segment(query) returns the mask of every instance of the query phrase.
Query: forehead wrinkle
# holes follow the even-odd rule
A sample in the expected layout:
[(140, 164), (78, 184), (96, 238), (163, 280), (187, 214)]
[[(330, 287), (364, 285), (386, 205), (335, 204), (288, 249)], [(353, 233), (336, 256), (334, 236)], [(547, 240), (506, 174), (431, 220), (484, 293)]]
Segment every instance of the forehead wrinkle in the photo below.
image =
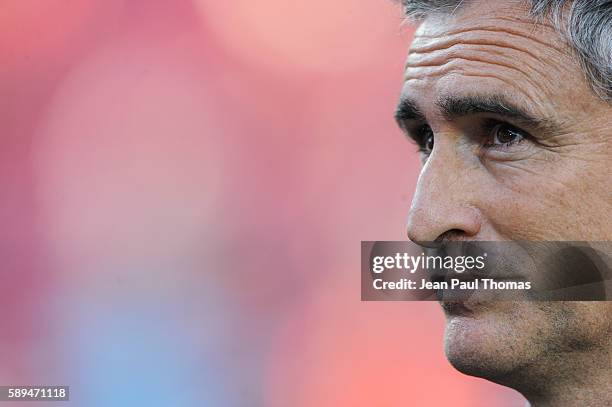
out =
[[(542, 92), (546, 91), (542, 87), (543, 84), (535, 80), (527, 73), (516, 67), (492, 61), (484, 61), (472, 58), (461, 58), (457, 57), (448, 59), (443, 64), (430, 66), (424, 66), (406, 67), (404, 78), (405, 82), (412, 79), (437, 78), (443, 76), (457, 74), (474, 77), (492, 77), (502, 80), (503, 75), (495, 75), (490, 72), (486, 73), (481, 73), (472, 66), (465, 63), (468, 62), (475, 62), (480, 64), (481, 69), (483, 65), (495, 67), (501, 67), (512, 70), (519, 73), (523, 77), (524, 82), (528, 83), (536, 90)], [(509, 78), (503, 81), (509, 85), (511, 89), (516, 89), (518, 81)], [(499, 72), (499, 68), (491, 70), (494, 72)], [(413, 73), (417, 70), (417, 74)]]
[[(460, 43), (452, 45), (451, 47), (425, 53), (412, 54), (406, 62), (405, 69), (414, 68), (443, 66), (448, 63), (454, 60), (462, 60), (497, 65), (516, 70), (523, 74), (529, 82), (533, 74), (520, 68), (524, 65), (545, 79), (547, 74), (550, 70), (543, 70), (537, 58), (527, 58), (519, 64), (512, 63), (520, 59), (510, 53), (523, 51), (516, 48), (510, 48), (510, 52), (503, 52), (506, 47), (496, 44), (491, 45), (486, 44), (485, 49), (479, 48), (471, 49), (471, 44)], [(436, 60), (442, 62), (437, 64)], [(480, 48), (480, 43), (476, 45)], [(528, 53), (529, 56), (534, 55)]]
[[(506, 92), (520, 92), (532, 102), (540, 100), (542, 95), (550, 94), (556, 85), (550, 79), (558, 75), (551, 75), (551, 69), (574, 76), (573, 68), (578, 69), (567, 47), (563, 48), (556, 45), (555, 41), (545, 42), (533, 33), (536, 23), (530, 23), (531, 32), (514, 28), (494, 26), (487, 20), (484, 24), (476, 20), (477, 25), (466, 27), (464, 21), (462, 27), (436, 31), (428, 29), (427, 22), (422, 25), (412, 44), (404, 75), (404, 83), (414, 79), (418, 80), (450, 74), (468, 77), (477, 77), (490, 78), (502, 82)], [(477, 60), (472, 63), (442, 60), (438, 65), (444, 65), (441, 69), (435, 70), (433, 64), (428, 68), (418, 68), (414, 58), (429, 61), (433, 60), (425, 55), (428, 51), (441, 50), (436, 58), (448, 57), (448, 53), (442, 50), (452, 49), (451, 55), (458, 55), (461, 48), (477, 48), (483, 45), (486, 49), (478, 50), (479, 56), (468, 56), (465, 60)], [(505, 55), (509, 64), (501, 64), (508, 69), (513, 69), (525, 80), (518, 80), (499, 72), (497, 55)], [(474, 65), (485, 53), (486, 58), (481, 64), (486, 63), (496, 69), (484, 69), (481, 74)], [(560, 38), (551, 28), (550, 32), (554, 35), (553, 39)], [(464, 49), (465, 54), (469, 54), (474, 49)], [(517, 53), (523, 53), (523, 58), (517, 58)], [(569, 61), (566, 64), (558, 61)], [(506, 19), (515, 22), (513, 18)], [(542, 43), (543, 47), (537, 45)], [(525, 67), (529, 68), (526, 72)]]
[[(557, 47), (552, 40), (548, 44), (534, 35), (527, 35), (523, 32), (505, 28), (478, 25), (458, 30), (451, 30), (431, 35), (421, 32), (416, 35), (409, 50), (408, 56), (449, 49), (465, 44), (466, 45), (498, 47), (502, 49), (513, 50), (526, 54), (539, 61), (544, 58), (548, 60), (555, 59), (573, 59), (573, 54), (567, 47), (563, 48)], [(534, 42), (542, 47), (534, 46)], [(559, 34), (554, 34), (557, 38)]]
[(449, 51), (456, 47), (464, 45), (469, 46), (469, 45), (480, 46), (487, 46), (505, 49), (509, 49), (525, 53), (536, 59), (539, 58), (535, 53), (526, 48), (522, 48), (505, 41), (493, 41), (484, 39), (476, 40), (462, 40), (453, 38), (446, 41), (441, 41), (435, 45), (416, 47), (411, 47), (408, 54), (408, 58), (412, 55), (426, 55), (435, 52), (447, 50)]
[[(500, 27), (496, 25), (488, 25), (480, 24), (462, 28), (451, 29), (431, 35), (419, 32), (417, 36), (413, 39), (413, 44), (420, 39), (439, 39), (443, 37), (461, 36), (462, 34), (477, 33), (481, 31), (499, 34), (506, 36), (518, 37), (535, 42), (565, 55), (569, 55), (569, 50), (564, 42), (562, 46), (558, 46), (552, 41), (548, 42), (543, 40), (537, 35), (534, 34), (534, 28), (537, 29), (541, 24), (531, 26), (533, 31), (527, 32), (506, 27)], [(557, 37), (560, 42), (564, 41), (551, 26), (550, 32), (553, 36)], [(514, 22), (513, 19), (509, 18), (498, 17), (498, 19), (505, 21)]]
[[(471, 74), (464, 72), (456, 72), (455, 75), (459, 76), (468, 77), (485, 78), (489, 78), (500, 81), (507, 85), (511, 89), (513, 90), (513, 93), (519, 93), (521, 96), (523, 98), (533, 106), (537, 106), (538, 104), (535, 97), (527, 92), (523, 90), (516, 87), (516, 82), (507, 79), (496, 75), (490, 74)], [(411, 81), (418, 81), (420, 78), (405, 78), (405, 84)]]

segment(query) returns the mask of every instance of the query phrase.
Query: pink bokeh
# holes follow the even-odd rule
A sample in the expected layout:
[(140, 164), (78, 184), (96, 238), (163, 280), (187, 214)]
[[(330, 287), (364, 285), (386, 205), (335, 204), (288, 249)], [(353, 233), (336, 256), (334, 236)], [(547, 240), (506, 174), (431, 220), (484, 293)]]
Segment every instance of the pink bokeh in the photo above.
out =
[[(442, 351), (443, 317), (435, 304), (361, 302), (359, 298), (359, 254), (360, 240), (405, 240), (404, 223), (419, 169), (415, 148), (406, 141), (391, 119), (401, 84), (403, 60), (412, 31), (402, 24), (399, 7), (389, 0), (288, 2), (279, 0), (222, 2), (210, 0), (92, 0), (39, 2), (10, 0), (0, 12), (3, 34), (0, 41), (3, 135), (2, 162), (3, 294), (0, 304), (3, 316), (1, 384), (71, 384), (73, 406), (117, 405), (185, 405), (296, 406), (514, 405), (522, 399), (514, 392), (453, 371)], [(103, 388), (127, 382), (135, 384), (115, 393)], [(143, 395), (154, 388), (158, 398)], [(171, 398), (178, 387), (183, 398)]]

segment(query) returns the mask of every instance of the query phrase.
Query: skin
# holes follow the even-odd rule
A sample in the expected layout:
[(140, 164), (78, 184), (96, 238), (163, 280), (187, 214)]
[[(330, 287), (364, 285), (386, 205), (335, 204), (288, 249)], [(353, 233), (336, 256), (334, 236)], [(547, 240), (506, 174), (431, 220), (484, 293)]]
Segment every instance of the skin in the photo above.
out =
[[(423, 125), (430, 125), (434, 144), (421, 140), (423, 165), (409, 214), (408, 235), (412, 241), (463, 240), (612, 241), (612, 188), (610, 166), (612, 159), (612, 106), (598, 98), (591, 89), (575, 56), (548, 22), (535, 24), (524, 3), (511, 1), (472, 1), (450, 16), (429, 16), (418, 28), (407, 59), (402, 97), (422, 113), (422, 118), (398, 116), (398, 122), (409, 137), (417, 139), (423, 135)], [(522, 393), (533, 406), (612, 406), (612, 302), (516, 302), (463, 303), (459, 307), (442, 303), (447, 318), (445, 348), (448, 359), (458, 370), (514, 388)], [(501, 97), (529, 113), (539, 123), (533, 124), (496, 114), (480, 113), (449, 117), (440, 106), (441, 100), (466, 96)], [(492, 119), (510, 123), (522, 132), (518, 142), (506, 143), (508, 132), (492, 131), (482, 123)]]

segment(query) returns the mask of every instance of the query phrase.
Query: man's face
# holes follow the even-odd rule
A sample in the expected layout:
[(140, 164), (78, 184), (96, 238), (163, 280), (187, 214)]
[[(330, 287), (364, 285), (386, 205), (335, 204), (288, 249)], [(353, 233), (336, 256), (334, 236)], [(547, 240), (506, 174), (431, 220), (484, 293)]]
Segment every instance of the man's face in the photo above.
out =
[[(556, 241), (561, 240), (612, 240), (612, 189), (610, 163), (612, 159), (612, 107), (598, 98), (591, 90), (576, 57), (549, 24), (535, 25), (524, 4), (504, 1), (473, 1), (451, 16), (431, 17), (420, 26), (412, 44), (406, 66), (404, 86), (397, 116), (400, 125), (420, 146), (423, 164), (409, 216), (408, 233), (411, 240), (425, 242), (439, 239)], [(497, 302), (445, 308), (447, 317), (446, 346), (447, 356), (456, 367), (468, 373), (487, 377), (509, 375), (523, 368), (537, 365), (543, 368), (552, 349), (560, 350), (608, 339), (612, 306), (608, 303), (569, 303)]]

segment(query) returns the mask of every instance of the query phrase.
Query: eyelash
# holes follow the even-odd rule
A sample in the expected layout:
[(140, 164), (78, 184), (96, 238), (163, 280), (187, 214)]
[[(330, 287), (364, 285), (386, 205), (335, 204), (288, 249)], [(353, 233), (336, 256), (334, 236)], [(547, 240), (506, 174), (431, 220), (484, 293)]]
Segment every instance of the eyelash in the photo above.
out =
[(416, 143), (418, 148), (418, 152), (424, 154), (428, 154), (431, 152), (427, 148), (426, 144), (428, 140), (430, 135), (433, 136), (433, 133), (429, 125), (425, 124), (419, 127), (416, 131)]
[[(532, 138), (530, 134), (515, 126), (506, 122), (495, 120), (486, 120), (483, 129), (487, 136), (483, 147), (491, 149), (504, 150), (516, 145), (520, 144), (527, 140), (531, 140)], [(506, 127), (508, 131), (521, 137), (521, 139), (517, 141), (511, 141), (497, 145), (490, 143), (491, 138), (495, 138), (497, 136), (496, 129), (501, 129), (502, 127)]]
[[(481, 130), (486, 136), (482, 137), (486, 140), (482, 143), (482, 147), (489, 149), (502, 150), (506, 150), (527, 140), (531, 140), (532, 138), (530, 134), (511, 124), (503, 121), (492, 119), (484, 120)], [(428, 155), (432, 152), (426, 145), (430, 137), (434, 135), (429, 125), (425, 124), (417, 128), (415, 135), (419, 153)], [(494, 133), (496, 128), (507, 127), (507, 130), (521, 137), (521, 139), (517, 141), (511, 141), (500, 144), (494, 144), (490, 141), (498, 136)]]

